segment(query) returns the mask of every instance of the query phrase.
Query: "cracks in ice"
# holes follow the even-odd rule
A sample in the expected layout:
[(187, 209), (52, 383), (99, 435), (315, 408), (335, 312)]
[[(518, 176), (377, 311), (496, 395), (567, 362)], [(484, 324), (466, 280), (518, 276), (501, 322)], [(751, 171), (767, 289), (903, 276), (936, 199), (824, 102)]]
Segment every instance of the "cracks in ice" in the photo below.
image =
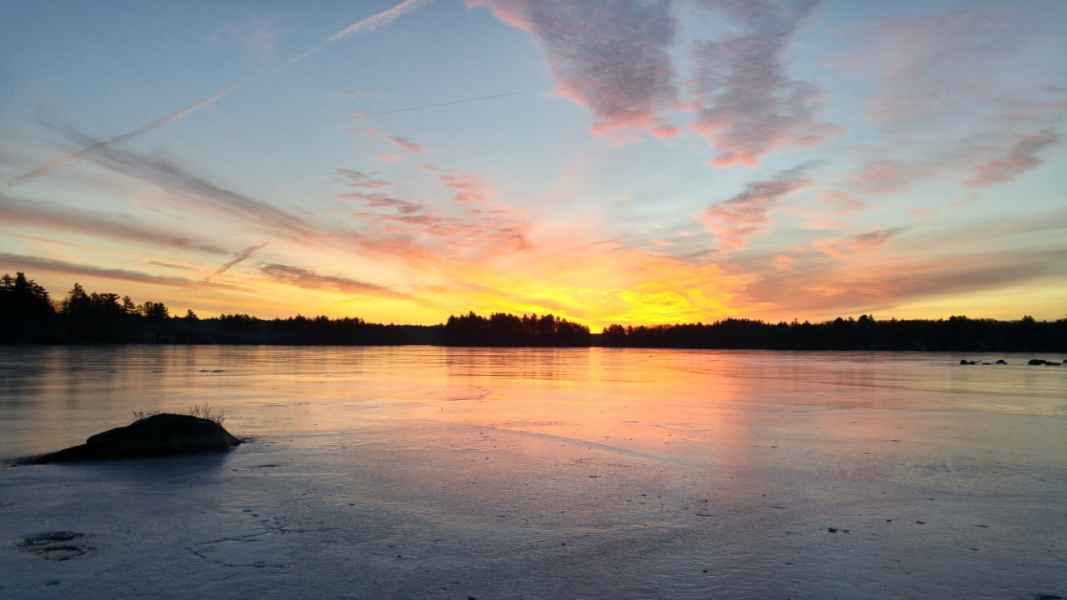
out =
[(65, 561), (83, 556), (94, 550), (94, 547), (84, 543), (85, 533), (69, 531), (51, 531), (28, 536), (18, 545), (23, 550), (47, 560), (60, 561)]
[(227, 568), (286, 569), (290, 566), (288, 562), (278, 559), (277, 554), (285, 551), (286, 545), (271, 542), (270, 538), (292, 534), (321, 533), (338, 530), (334, 527), (312, 528), (298, 528), (290, 527), (287, 519), (283, 517), (273, 517), (260, 520), (260, 529), (243, 535), (226, 536), (194, 544), (185, 548), (190, 554), (213, 564)]

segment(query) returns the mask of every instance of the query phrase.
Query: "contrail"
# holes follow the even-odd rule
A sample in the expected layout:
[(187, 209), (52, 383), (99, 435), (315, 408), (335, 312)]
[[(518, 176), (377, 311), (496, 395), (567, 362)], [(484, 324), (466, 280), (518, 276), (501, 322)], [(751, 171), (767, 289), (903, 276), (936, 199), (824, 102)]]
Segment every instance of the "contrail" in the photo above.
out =
[(379, 116), (434, 108), (487, 100), (518, 95), (518, 92), (510, 92), (491, 95), (472, 97), (437, 103), (427, 104), (376, 112), (360, 113), (366, 116)]
[(80, 159), (93, 151), (132, 139), (175, 121), (181, 120), (190, 114), (200, 109), (211, 105), (227, 95), (237, 88), (240, 82), (236, 82), (222, 89), (214, 95), (196, 102), (180, 110), (150, 122), (138, 128), (120, 135), (98, 141), (73, 152), (53, 158), (30, 171), (9, 180), (8, 186), (13, 187), (47, 174), (50, 171), (63, 165)]
[[(214, 104), (245, 84), (250, 78), (244, 78), (227, 85), (214, 94), (177, 111), (147, 123), (130, 131), (92, 144), (49, 160), (30, 171), (9, 179), (7, 186), (11, 188), (48, 174), (51, 170), (81, 159), (87, 154), (101, 148), (124, 142), (185, 118), (196, 111)], [(434, 0), (405, 0), (391, 8), (356, 22), (337, 32), (315, 47), (284, 62), (271, 72), (296, 64), (332, 44), (362, 32), (372, 31), (388, 25), (398, 18)]]
[(243, 250), (232, 260), (226, 263), (209, 276), (205, 278), (204, 282), (208, 283), (214, 278), (226, 272), (238, 264), (250, 258), (256, 252), (266, 246), (270, 242), (264, 242), (248, 247)]

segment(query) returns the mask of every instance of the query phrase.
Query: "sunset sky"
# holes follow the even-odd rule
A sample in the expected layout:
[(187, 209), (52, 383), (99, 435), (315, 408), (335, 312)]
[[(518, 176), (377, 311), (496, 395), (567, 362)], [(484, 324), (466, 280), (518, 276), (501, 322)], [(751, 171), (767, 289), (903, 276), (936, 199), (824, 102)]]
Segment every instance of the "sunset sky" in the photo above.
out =
[(1067, 2), (632, 0), (356, 0), (349, 2), (7, 3), (0, 11), (0, 272), (24, 271), (61, 298), (73, 284), (165, 302), (177, 313), (359, 316), (372, 321), (434, 323), (466, 310), (553, 313), (590, 325), (709, 321), (732, 315), (787, 321), (873, 313), (877, 318), (949, 316), (1063, 318), (1067, 313)]

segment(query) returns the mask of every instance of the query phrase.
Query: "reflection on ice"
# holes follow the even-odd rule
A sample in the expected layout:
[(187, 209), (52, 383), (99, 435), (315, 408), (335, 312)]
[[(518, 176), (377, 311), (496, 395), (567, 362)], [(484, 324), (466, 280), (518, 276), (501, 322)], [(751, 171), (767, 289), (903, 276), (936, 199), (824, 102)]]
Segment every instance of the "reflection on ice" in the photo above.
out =
[[(229, 455), (0, 470), (0, 568), (2, 597), (229, 596), (394, 598), (1021, 597), (1067, 593), (1067, 377), (1053, 369), (959, 367), (959, 356), (920, 354), (834, 354), (600, 350), (518, 350), (417, 348), (146, 348), (21, 350), (0, 356), (0, 457), (27, 454), (77, 442), (88, 434), (127, 421), (132, 410), (180, 410), (205, 402), (226, 412), (228, 430), (256, 438)], [(28, 535), (76, 531), (93, 551), (49, 562), (17, 546)]]

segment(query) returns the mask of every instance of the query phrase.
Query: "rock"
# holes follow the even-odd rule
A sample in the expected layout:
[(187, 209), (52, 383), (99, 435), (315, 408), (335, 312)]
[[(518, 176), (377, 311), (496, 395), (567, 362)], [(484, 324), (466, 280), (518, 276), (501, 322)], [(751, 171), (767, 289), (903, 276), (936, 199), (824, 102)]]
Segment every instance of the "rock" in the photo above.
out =
[(1054, 361), (1049, 361), (1041, 359), (1030, 359), (1027, 364), (1033, 366), (1060, 366), (1062, 363)]
[(193, 416), (163, 413), (141, 419), (127, 426), (109, 430), (89, 437), (85, 444), (31, 459), (28, 463), (35, 464), (58, 463), (132, 458), (192, 453), (226, 451), (240, 444), (241, 440), (233, 436), (217, 422)]
[(970, 361), (961, 359), (959, 364), (962, 365), (976, 365), (979, 363), (976, 361)]
[(1008, 364), (1005, 360), (1001, 359), (995, 362), (996, 365), (1006, 365)]

